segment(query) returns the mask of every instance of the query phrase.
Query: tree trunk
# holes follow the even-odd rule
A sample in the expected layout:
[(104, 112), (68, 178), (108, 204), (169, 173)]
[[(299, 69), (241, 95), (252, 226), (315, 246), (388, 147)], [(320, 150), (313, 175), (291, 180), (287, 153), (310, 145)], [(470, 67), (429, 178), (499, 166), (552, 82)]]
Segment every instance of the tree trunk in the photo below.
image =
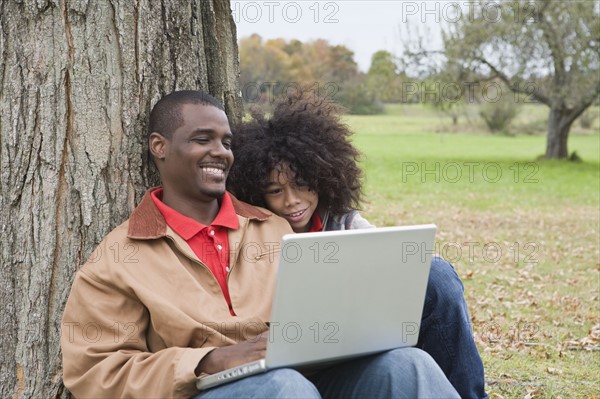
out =
[(573, 120), (568, 111), (558, 108), (553, 108), (551, 107), (548, 120), (548, 132), (546, 153), (544, 158), (551, 159), (566, 159), (568, 156), (568, 146), (567, 148), (568, 137)]
[(75, 272), (107, 232), (126, 219), (145, 190), (157, 181), (147, 158), (146, 121), (152, 105), (161, 96), (176, 89), (205, 89), (223, 102), (231, 119), (239, 120), (242, 111), (239, 93), (236, 34), (228, 0), (136, 0), (0, 0), (0, 246), (0, 398), (62, 398), (70, 396), (63, 387), (59, 334), (62, 311)]

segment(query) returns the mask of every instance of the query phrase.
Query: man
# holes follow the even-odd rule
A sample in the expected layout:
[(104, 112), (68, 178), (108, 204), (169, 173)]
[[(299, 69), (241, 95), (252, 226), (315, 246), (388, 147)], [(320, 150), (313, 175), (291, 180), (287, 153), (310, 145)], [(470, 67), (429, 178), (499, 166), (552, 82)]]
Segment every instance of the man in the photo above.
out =
[(230, 147), (232, 135), (223, 107), (212, 97), (199, 91), (179, 91), (166, 96), (156, 104), (150, 115), (149, 148), (160, 174), (162, 187), (149, 190), (127, 221), (109, 233), (99, 245), (96, 256), (85, 264), (77, 274), (63, 316), (61, 341), (63, 356), (65, 385), (77, 398), (152, 397), (196, 398), (241, 397), (318, 398), (322, 395), (336, 397), (459, 397), (432, 359), (422, 351), (412, 348), (401, 349), (348, 362), (311, 375), (310, 380), (294, 370), (281, 369), (250, 377), (200, 393), (195, 388), (195, 378), (265, 357), (268, 329), (265, 322), (269, 320), (278, 256), (277, 247), (282, 235), (292, 232), (287, 222), (262, 209), (238, 201), (225, 190), (226, 178), (234, 159)]

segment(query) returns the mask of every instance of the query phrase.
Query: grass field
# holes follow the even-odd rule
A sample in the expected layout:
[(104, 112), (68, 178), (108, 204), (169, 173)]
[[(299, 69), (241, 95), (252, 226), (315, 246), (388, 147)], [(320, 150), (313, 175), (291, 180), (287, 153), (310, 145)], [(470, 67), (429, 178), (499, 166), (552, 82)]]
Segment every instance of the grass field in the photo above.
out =
[(487, 389), (491, 398), (600, 398), (600, 117), (596, 118), (591, 129), (583, 129), (576, 123), (569, 140), (569, 152), (576, 151), (584, 162), (547, 161), (537, 159), (545, 150), (546, 140), (544, 132), (547, 107), (527, 105), (511, 128), (512, 135), (492, 135), (473, 117), (460, 119), (458, 127), (451, 125), (451, 121), (420, 105), (393, 105), (387, 107), (385, 116), (347, 116), (346, 120), (355, 133), (354, 142), (363, 154), (362, 165), (365, 172), (366, 203), (362, 214), (378, 225), (433, 223), (438, 225), (436, 248), (439, 254), (453, 263), (464, 283), (476, 340), (485, 364)]

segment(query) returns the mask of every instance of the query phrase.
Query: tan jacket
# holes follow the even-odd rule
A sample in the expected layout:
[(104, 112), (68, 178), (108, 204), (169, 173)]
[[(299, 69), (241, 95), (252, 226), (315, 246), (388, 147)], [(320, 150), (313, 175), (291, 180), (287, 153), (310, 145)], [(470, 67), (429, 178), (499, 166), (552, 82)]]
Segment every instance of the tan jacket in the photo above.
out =
[(292, 231), (287, 222), (263, 209), (254, 207), (232, 198), (239, 222), (240, 229), (229, 231), (231, 273), (227, 277), (233, 308), (237, 316), (231, 316), (219, 285), (208, 268), (197, 257), (185, 241), (168, 226), (147, 192), (128, 220), (108, 234), (77, 274), (63, 315), (61, 334), (65, 386), (78, 398), (134, 398), (188, 398), (196, 394), (194, 370), (200, 361), (211, 349), (249, 339), (266, 330), (271, 308), (281, 236)]

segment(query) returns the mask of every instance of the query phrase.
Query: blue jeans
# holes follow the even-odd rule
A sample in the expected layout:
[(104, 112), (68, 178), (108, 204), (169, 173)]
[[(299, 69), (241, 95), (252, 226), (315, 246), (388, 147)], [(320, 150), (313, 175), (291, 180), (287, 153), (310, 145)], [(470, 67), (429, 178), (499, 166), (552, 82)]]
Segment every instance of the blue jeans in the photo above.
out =
[(432, 260), (419, 338), (417, 346), (431, 355), (463, 399), (487, 398), (484, 385), (484, 371), (482, 361), (473, 339), (471, 325), (467, 307), (464, 297), (464, 286), (451, 264), (435, 256)]
[(243, 398), (301, 398), (305, 399), (332, 398), (358, 399), (371, 398), (405, 398), (409, 399), (422, 398), (459, 398), (457, 393), (431, 357), (421, 350), (414, 348), (404, 348), (347, 361), (312, 374), (308, 378), (293, 369), (277, 369), (266, 373), (245, 378), (198, 394), (194, 399)]

